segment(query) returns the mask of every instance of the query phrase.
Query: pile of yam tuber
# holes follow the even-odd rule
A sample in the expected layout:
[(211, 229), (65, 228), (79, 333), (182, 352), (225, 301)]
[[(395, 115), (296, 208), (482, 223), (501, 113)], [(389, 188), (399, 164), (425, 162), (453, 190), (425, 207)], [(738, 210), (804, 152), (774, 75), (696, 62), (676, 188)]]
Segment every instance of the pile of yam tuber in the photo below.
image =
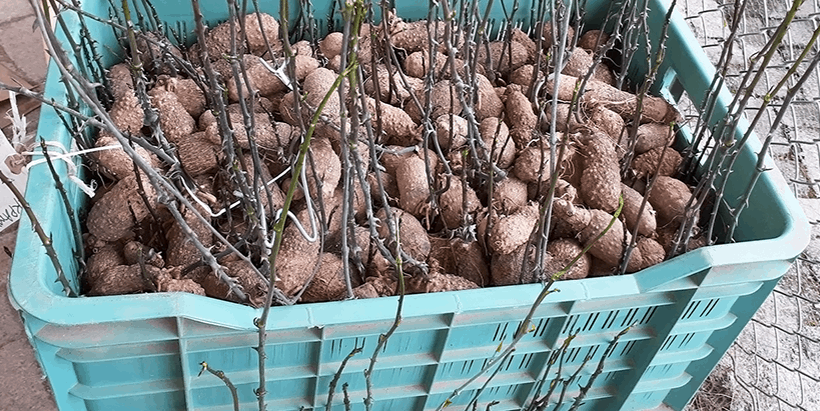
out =
[[(453, 41), (441, 22), (438, 32), (425, 21), (406, 22), (393, 16), (387, 23), (363, 24), (353, 50), (345, 46), (345, 36), (337, 31), (314, 43), (284, 44), (277, 19), (267, 14), (247, 14), (242, 24), (223, 23), (207, 31), (207, 42), (180, 49), (153, 34), (138, 33), (138, 50), (126, 50), (125, 56), (140, 55), (142, 65), (136, 69), (133, 60), (111, 67), (106, 76), (113, 101), (108, 114), (141, 161), (136, 164), (112, 133), (102, 129), (95, 146), (111, 148), (93, 153), (92, 161), (103, 181), (87, 216), (85, 294), (104, 295), (149, 292), (186, 292), (260, 306), (272, 285), (285, 297), (277, 303), (314, 302), (396, 295), (399, 271), (404, 275), (407, 293), (450, 291), (545, 281), (582, 255), (559, 279), (565, 280), (636, 272), (666, 259), (691, 195), (691, 188), (677, 178), (682, 156), (672, 148), (677, 111), (663, 99), (620, 90), (612, 61), (596, 58), (609, 36), (598, 30), (586, 31), (573, 43), (558, 48), (548, 23), (538, 37), (512, 28), (503, 39), (479, 45)], [(157, 182), (141, 167), (147, 164), (177, 187), (192, 207), (160, 195)], [(298, 151), (316, 119), (303, 174), (294, 174)], [(269, 260), (278, 219), (287, 218), (276, 259)], [(288, 217), (281, 212), (289, 189), (296, 184)], [(555, 50), (564, 50), (563, 70), (554, 72)], [(332, 89), (345, 68), (354, 67), (356, 74)], [(231, 44), (232, 26), (241, 41)], [(695, 236), (688, 249), (704, 243)]]

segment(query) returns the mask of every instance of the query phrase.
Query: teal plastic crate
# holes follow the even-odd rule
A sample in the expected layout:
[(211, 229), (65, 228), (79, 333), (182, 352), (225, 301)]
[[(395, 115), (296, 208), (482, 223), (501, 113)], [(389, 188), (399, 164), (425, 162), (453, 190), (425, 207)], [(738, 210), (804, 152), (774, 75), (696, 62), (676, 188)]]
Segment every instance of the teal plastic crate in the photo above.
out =
[[(564, 375), (572, 374), (587, 355), (593, 358), (567, 393), (567, 399), (577, 394), (579, 384), (585, 384), (615, 334), (630, 324), (637, 324), (614, 348), (581, 409), (599, 411), (667, 409), (681, 410), (809, 241), (808, 221), (778, 171), (772, 170), (761, 177), (736, 232), (737, 243), (705, 247), (632, 275), (560, 282), (560, 292), (549, 295), (534, 315), (534, 331), (527, 334), (480, 398), (479, 404), (500, 401), (493, 410), (519, 410), (530, 396), (551, 352), (557, 349), (570, 332), (580, 331), (565, 358)], [(231, 410), (231, 396), (222, 382), (210, 375), (197, 376), (202, 361), (224, 371), (238, 388), (243, 410), (257, 409), (253, 390), (257, 384), (256, 331), (252, 322), (260, 310), (182, 292), (86, 298), (66, 298), (39, 241), (24, 218), (20, 226), (9, 286), (12, 303), (19, 309), (29, 337), (61, 410)], [(381, 354), (373, 375), (375, 410), (431, 410), (439, 406), (452, 391), (476, 373), (495, 354), (499, 343), (508, 343), (541, 288), (536, 284), (444, 293), (407, 296), (402, 323)], [(360, 409), (365, 387), (362, 373), (379, 337), (392, 323), (397, 301), (396, 297), (272, 308), (268, 329), (267, 370), (268, 410), (324, 409), (328, 384), (343, 358), (356, 346), (364, 346), (364, 352), (351, 360), (341, 381), (348, 382), (355, 409)], [(685, 91), (696, 104), (701, 101), (715, 71), (681, 17), (676, 13), (669, 30), (668, 50), (655, 91), (674, 101)], [(47, 167), (32, 168), (26, 193), (46, 231), (52, 234), (63, 266), (74, 274), (78, 266), (71, 254), (70, 226)], [(731, 201), (744, 188), (761, 145), (753, 138), (739, 157), (725, 197)], [(53, 111), (43, 107), (38, 135), (69, 145), (69, 135)], [(166, 22), (193, 21), (188, 0), (163, 1), (158, 13)], [(652, 0), (648, 21), (657, 38), (668, 1)], [(201, 1), (207, 21), (217, 22), (227, 17), (224, 1)], [(426, 5), (399, 1), (399, 15), (409, 18), (425, 18)], [(609, 2), (589, 0), (586, 18), (593, 24), (602, 20)], [(105, 46), (114, 47), (111, 29), (89, 21), (94, 38)], [(46, 93), (59, 101), (65, 97), (55, 69), (50, 69)], [(84, 1), (85, 10), (107, 17), (108, 1)], [(518, 20), (528, 23), (534, 1), (520, 0)], [(468, 389), (447, 409), (460, 409), (471, 396)], [(716, 111), (725, 113), (730, 94), (724, 91)], [(332, 2), (316, 1), (314, 15), (319, 16)], [(72, 199), (81, 205), (84, 197), (70, 184)], [(263, 2), (267, 12), (277, 14), (276, 2)], [(341, 394), (336, 395), (334, 410), (342, 410)], [(118, 58), (106, 51), (105, 62), (114, 63)], [(64, 13), (73, 28), (77, 17)], [(500, 5), (493, 16), (501, 20)], [(483, 377), (470, 388), (480, 387)]]

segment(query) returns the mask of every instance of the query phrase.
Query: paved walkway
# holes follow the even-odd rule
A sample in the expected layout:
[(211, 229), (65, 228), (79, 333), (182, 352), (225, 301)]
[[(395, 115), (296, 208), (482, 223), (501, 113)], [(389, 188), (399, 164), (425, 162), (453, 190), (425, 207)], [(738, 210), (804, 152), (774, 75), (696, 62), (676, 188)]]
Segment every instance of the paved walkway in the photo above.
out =
[[(57, 410), (46, 381), (34, 357), (33, 351), (25, 335), (19, 315), (10, 305), (7, 294), (7, 283), (11, 260), (5, 249), (13, 252), (16, 233), (16, 225), (0, 233), (0, 410), (8, 410), (21, 411), (25, 410), (48, 411)], [(46, 70), (43, 48), (38, 32), (32, 30), (34, 17), (27, 0), (0, 0), (0, 77), (5, 73), (16, 73), (15, 79), (24, 84), (35, 85), (42, 83)], [(11, 80), (3, 75), (2, 82)]]

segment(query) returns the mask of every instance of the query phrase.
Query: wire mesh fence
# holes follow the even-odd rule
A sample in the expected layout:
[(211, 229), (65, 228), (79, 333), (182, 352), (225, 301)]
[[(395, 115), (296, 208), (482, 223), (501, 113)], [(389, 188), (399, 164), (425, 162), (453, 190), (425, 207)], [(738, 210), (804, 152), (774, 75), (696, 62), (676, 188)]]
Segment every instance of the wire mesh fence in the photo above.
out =
[[(813, 242), (780, 283), (736, 341), (690, 405), (689, 410), (820, 410), (820, 244)], [(820, 74), (816, 72), (790, 106), (781, 125), (770, 131), (772, 121), (780, 107), (782, 96), (768, 96), (767, 91), (781, 79), (805, 47), (820, 22), (820, 0), (807, 0), (801, 7), (771, 65), (764, 70), (762, 80), (754, 95), (755, 102), (749, 105), (747, 114), (754, 113), (766, 98), (771, 98), (771, 103), (755, 131), (760, 137), (773, 132), (775, 137), (770, 153), (802, 205), (812, 224), (812, 239), (820, 236), (820, 99)], [(735, 37), (727, 84), (732, 92), (738, 92), (736, 85), (748, 69), (750, 60), (770, 39), (790, 6), (790, 1), (762, 0), (748, 0), (749, 4), (741, 16), (740, 33)], [(678, 6), (710, 59), (716, 62), (730, 35), (731, 18), (740, 1), (687, 0)], [(788, 79), (790, 85), (794, 83), (795, 77)]]

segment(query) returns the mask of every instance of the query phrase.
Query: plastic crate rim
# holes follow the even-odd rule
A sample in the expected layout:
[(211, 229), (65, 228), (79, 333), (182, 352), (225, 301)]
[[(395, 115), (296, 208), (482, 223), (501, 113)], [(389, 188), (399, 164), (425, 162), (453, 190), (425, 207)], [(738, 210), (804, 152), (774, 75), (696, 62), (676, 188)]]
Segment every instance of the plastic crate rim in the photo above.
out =
[[(19, 273), (27, 271), (19, 265), (9, 280), (9, 298), (16, 309), (58, 326), (143, 320), (172, 317), (179, 317), (236, 330), (254, 330), (252, 319), (260, 315), (261, 309), (188, 293), (153, 293), (91, 297), (69, 297), (52, 293), (43, 287), (36, 278), (26, 278)], [(556, 282), (553, 287), (561, 290), (546, 297), (543, 305), (604, 298), (628, 298), (711, 267), (756, 262), (738, 256), (748, 243), (736, 244), (723, 244), (701, 248), (633, 274)], [(486, 310), (498, 310), (529, 307), (542, 289), (542, 284), (528, 284), (449, 292), (410, 295), (406, 296), (403, 314), (404, 318)], [(318, 327), (333, 324), (391, 320), (395, 316), (397, 296), (360, 300), (340, 301), (273, 307), (268, 329), (283, 328)], [(681, 271), (680, 266), (687, 270), (676, 275), (668, 275), (667, 270)], [(38, 265), (36, 259), (25, 263), (32, 269)], [(760, 240), (762, 248), (775, 240)], [(771, 255), (766, 256), (758, 261), (771, 261)], [(357, 316), (349, 316), (349, 312), (357, 312)]]

